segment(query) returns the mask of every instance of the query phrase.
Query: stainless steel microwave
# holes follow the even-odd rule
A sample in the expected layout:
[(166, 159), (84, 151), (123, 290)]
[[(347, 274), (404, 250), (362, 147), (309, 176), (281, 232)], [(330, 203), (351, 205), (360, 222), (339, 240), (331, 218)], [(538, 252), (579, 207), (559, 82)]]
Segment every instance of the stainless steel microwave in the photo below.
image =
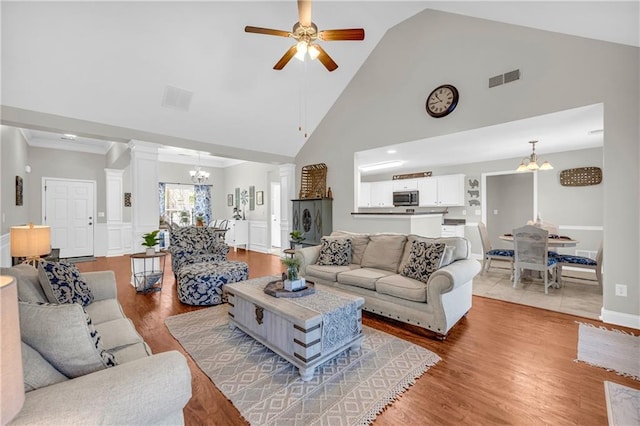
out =
[(393, 193), (393, 206), (419, 206), (419, 191), (397, 191)]

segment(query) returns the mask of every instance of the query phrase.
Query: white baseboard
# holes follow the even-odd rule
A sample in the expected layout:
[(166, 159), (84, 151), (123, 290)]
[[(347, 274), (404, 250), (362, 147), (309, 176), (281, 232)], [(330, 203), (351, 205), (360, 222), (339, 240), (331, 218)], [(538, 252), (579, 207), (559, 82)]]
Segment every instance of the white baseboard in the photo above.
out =
[(603, 307), (601, 310), (601, 320), (605, 323), (618, 325), (638, 329), (640, 330), (640, 315), (635, 315), (613, 311), (607, 310)]

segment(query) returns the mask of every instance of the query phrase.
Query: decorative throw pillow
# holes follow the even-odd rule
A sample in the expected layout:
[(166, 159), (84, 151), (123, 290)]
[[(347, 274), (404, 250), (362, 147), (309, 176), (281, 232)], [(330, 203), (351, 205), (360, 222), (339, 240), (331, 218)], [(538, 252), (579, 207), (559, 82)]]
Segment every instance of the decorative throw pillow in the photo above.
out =
[(74, 378), (117, 365), (116, 357), (104, 349), (99, 334), (93, 326), (91, 319), (82, 306), (76, 303), (55, 305), (51, 304), (19, 302), (20, 329), (22, 340), (34, 349), (57, 370), (69, 378)]
[(441, 258), (441, 262), (439, 266), (439, 268), (441, 268), (448, 265), (452, 263), (455, 250), (455, 246), (446, 245), (445, 248), (444, 252)]
[(424, 241), (415, 240), (412, 244), (409, 260), (402, 271), (402, 275), (427, 283), (431, 274), (438, 269), (441, 263), (441, 259), (445, 250), (445, 243), (428, 243)]
[(42, 287), (50, 303), (77, 303), (85, 307), (94, 301), (92, 293), (86, 282), (81, 278), (80, 273), (75, 265), (62, 262), (53, 262), (42, 260), (38, 264), (40, 281)]
[(23, 365), (24, 383), (24, 390), (27, 392), (67, 380), (69, 379), (57, 370), (38, 353), (35, 349), (21, 341), (21, 352)]
[(319, 256), (316, 264), (321, 265), (344, 266), (349, 265), (351, 258), (351, 239), (347, 238), (333, 237), (322, 237), (321, 242), (322, 243)]

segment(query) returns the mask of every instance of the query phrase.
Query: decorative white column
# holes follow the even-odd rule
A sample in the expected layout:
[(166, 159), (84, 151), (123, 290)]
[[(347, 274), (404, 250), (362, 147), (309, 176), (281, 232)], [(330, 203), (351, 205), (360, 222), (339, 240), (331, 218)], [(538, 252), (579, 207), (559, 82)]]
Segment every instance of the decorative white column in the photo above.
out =
[(158, 161), (158, 145), (153, 143), (131, 140), (129, 144), (131, 155), (132, 197), (132, 252), (141, 251), (142, 235), (159, 228), (159, 210), (158, 187), (159, 180)]
[(295, 164), (285, 164), (280, 166), (279, 170), (280, 174), (280, 182), (281, 194), (280, 201), (281, 205), (280, 212), (281, 246), (288, 249), (288, 242), (290, 238), (289, 234), (291, 230), (292, 204), (291, 200), (296, 198), (295, 169)]

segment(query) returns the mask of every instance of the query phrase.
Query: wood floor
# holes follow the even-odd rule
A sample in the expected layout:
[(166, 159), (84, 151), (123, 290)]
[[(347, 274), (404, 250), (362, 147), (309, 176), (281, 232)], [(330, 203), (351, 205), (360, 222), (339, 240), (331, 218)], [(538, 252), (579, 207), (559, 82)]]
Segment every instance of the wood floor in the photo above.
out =
[[(432, 339), (432, 335), (423, 329), (395, 322), (365, 313), (363, 323), (414, 343), (437, 353), (443, 359), (425, 374), (391, 406), (378, 416), (374, 425), (460, 425), (464, 424), (485, 425), (501, 424), (524, 425), (607, 425), (607, 417), (603, 381), (608, 380), (640, 390), (640, 382), (574, 361), (577, 356), (578, 321), (602, 325), (597, 321), (481, 297), (474, 296), (472, 309), (450, 333), (446, 341), (442, 342)], [(138, 295), (130, 284), (130, 260), (127, 255), (78, 264), (80, 271), (114, 270), (118, 281), (118, 297), (126, 314), (155, 353), (176, 349), (186, 354), (163, 324), (166, 317), (198, 309), (182, 304), (177, 297), (174, 278), (168, 261), (161, 293)], [(238, 412), (187, 355), (193, 377), (193, 397), (184, 410), (186, 425), (246, 425)], [(249, 263), (250, 278), (282, 272), (279, 257), (242, 250), (229, 254), (230, 260), (241, 260)]]

